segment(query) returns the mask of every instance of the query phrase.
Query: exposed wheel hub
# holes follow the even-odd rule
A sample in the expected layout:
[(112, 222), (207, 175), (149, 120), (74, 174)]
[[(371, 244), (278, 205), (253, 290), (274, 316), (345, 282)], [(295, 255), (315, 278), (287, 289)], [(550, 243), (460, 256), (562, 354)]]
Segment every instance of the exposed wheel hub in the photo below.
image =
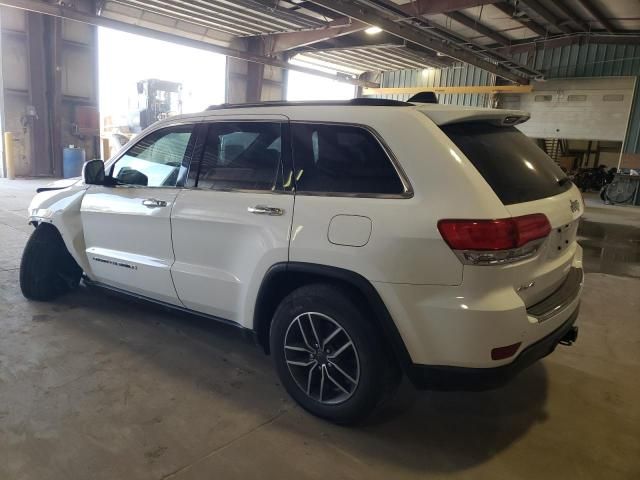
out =
[(321, 365), (327, 366), (327, 354), (325, 351), (318, 349), (319, 350), (315, 350), (311, 357)]

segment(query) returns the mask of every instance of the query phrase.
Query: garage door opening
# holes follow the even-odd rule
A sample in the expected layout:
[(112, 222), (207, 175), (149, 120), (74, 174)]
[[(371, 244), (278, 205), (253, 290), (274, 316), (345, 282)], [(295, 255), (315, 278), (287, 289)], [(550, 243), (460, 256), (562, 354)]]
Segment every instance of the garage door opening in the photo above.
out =
[(573, 172), (580, 169), (597, 167), (602, 166), (609, 168), (617, 168), (620, 161), (622, 146), (622, 142), (617, 141), (597, 140), (553, 139), (537, 139), (538, 144), (543, 148), (548, 155), (552, 158), (567, 172)]
[[(347, 100), (356, 97), (356, 88), (354, 85), (306, 73), (290, 70), (288, 74), (286, 97), (287, 101), (311, 101), (334, 100)], [(296, 61), (290, 61), (292, 63), (317, 69), (335, 75), (337, 71)]]
[(127, 141), (149, 125), (160, 119), (177, 114), (203, 111), (208, 105), (223, 103), (225, 96), (225, 56), (210, 52), (111, 29), (99, 28), (99, 55), (101, 134), (105, 159)]

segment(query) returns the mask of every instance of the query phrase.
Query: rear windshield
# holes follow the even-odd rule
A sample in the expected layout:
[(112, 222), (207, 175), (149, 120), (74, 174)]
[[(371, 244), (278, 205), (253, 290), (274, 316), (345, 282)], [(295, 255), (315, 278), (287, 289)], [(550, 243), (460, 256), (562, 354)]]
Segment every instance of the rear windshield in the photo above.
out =
[(557, 164), (532, 140), (514, 127), (495, 126), (484, 122), (468, 122), (441, 126), (441, 128), (473, 164), (505, 205), (533, 201), (562, 193), (571, 187), (571, 183)]

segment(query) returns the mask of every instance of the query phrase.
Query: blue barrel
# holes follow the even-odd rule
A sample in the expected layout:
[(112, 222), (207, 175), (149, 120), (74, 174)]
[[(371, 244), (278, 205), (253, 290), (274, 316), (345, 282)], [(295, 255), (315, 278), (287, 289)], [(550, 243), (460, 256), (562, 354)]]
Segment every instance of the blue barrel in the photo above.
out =
[(80, 148), (68, 147), (63, 149), (63, 178), (68, 178), (77, 177), (81, 175), (83, 165), (85, 161), (85, 150)]

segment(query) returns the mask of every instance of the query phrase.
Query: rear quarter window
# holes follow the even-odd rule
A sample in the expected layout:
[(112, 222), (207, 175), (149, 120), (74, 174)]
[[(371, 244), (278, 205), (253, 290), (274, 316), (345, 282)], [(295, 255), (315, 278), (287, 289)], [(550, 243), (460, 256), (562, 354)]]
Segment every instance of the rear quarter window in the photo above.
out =
[(291, 130), (295, 171), (296, 191), (300, 193), (311, 192), (317, 193), (377, 195), (381, 194), (396, 195), (404, 194), (405, 188), (390, 158), (374, 135), (364, 127), (341, 124), (318, 124), (305, 122), (292, 124)]
[(562, 193), (571, 188), (571, 183), (558, 165), (532, 140), (514, 127), (498, 126), (483, 122), (464, 122), (441, 126), (442, 130), (465, 155), (489, 184), (503, 204), (507, 205), (537, 200)]

